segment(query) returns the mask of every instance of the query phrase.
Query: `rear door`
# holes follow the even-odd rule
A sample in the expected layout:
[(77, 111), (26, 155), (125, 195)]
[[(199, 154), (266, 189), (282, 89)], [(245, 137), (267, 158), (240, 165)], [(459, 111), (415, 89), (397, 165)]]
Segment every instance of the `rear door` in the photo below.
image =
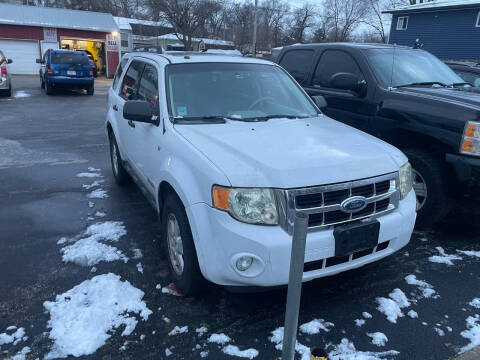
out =
[(320, 95), (324, 96), (327, 102), (327, 108), (321, 110), (328, 116), (364, 131), (371, 132), (371, 121), (376, 111), (376, 104), (368, 102), (366, 94), (360, 95), (352, 91), (336, 89), (331, 86), (331, 77), (339, 73), (348, 73), (356, 75), (361, 82), (366, 82), (365, 76), (353, 56), (346, 51), (334, 49), (328, 49), (322, 52), (316, 65), (313, 76), (308, 85), (303, 87), (310, 96)]
[(308, 74), (312, 65), (313, 60), (314, 56), (314, 49), (292, 49), (285, 52), (280, 59), (279, 64), (281, 66), (291, 74), (300, 85), (304, 86), (308, 77)]

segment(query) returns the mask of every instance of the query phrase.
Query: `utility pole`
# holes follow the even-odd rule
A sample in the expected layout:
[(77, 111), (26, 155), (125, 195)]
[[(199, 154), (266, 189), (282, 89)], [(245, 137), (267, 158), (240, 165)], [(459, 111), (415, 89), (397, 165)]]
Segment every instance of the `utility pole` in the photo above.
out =
[(254, 13), (254, 20), (253, 39), (253, 57), (256, 57), (256, 52), (257, 34), (257, 16), (258, 0), (255, 0)]

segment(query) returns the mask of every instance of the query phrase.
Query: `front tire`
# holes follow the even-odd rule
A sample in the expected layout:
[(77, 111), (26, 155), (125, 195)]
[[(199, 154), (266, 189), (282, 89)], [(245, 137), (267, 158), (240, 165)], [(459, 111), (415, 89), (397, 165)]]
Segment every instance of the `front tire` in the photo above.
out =
[(449, 178), (446, 164), (432, 154), (422, 150), (414, 149), (408, 149), (404, 151), (409, 159), (413, 169), (413, 186), (417, 201), (417, 225), (424, 227), (429, 226), (444, 219), (448, 214), (451, 209), (449, 195), (448, 178)]
[(111, 162), (112, 170), (116, 184), (120, 186), (127, 185), (130, 181), (130, 177), (129, 175), (123, 166), (121, 157), (119, 152), (118, 145), (116, 141), (115, 136), (111, 133), (109, 137), (110, 149), (110, 158)]
[(163, 207), (161, 223), (162, 229), (162, 237), (170, 270), (174, 279), (175, 286), (185, 295), (191, 295), (200, 292), (205, 285), (205, 280), (202, 275), (199, 267), (197, 255), (188, 219), (183, 205), (179, 198), (173, 193), (167, 196)]

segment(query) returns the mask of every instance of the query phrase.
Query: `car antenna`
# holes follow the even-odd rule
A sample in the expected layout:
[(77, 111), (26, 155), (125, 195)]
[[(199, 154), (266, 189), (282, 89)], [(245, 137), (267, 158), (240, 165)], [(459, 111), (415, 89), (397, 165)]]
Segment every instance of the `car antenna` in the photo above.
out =
[(396, 48), (396, 44), (393, 44), (393, 51), (392, 66), (390, 80), (390, 85), (388, 89), (390, 91), (392, 91), (393, 87), (393, 80), (394, 68), (395, 62)]

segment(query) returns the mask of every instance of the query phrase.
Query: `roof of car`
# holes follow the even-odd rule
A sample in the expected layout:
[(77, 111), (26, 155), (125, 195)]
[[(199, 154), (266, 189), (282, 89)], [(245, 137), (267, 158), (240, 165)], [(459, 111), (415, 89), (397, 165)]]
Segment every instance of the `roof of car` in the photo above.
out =
[(480, 64), (476, 62), (466, 61), (445, 61), (445, 62), (447, 65), (458, 66), (472, 67), (476, 68), (480, 68)]
[(332, 42), (328, 43), (324, 43), (302, 44), (297, 44), (289, 46), (284, 47), (284, 49), (301, 48), (306, 48), (329, 47), (343, 47), (363, 49), (378, 49), (378, 48), (382, 49), (386, 48), (407, 49), (411, 49), (411, 47), (394, 45), (390, 44), (376, 43), (358, 43), (336, 42)]
[(248, 57), (230, 55), (195, 52), (172, 51), (166, 52), (160, 54), (148, 52), (137, 52), (129, 53), (129, 56), (134, 56), (136, 55), (150, 57), (150, 58), (161, 57), (168, 59), (172, 64), (181, 63), (202, 63), (209, 62), (216, 63), (214, 62), (229, 63), (241, 63), (264, 64), (268, 64), (272, 65), (273, 63), (269, 61), (261, 59)]

